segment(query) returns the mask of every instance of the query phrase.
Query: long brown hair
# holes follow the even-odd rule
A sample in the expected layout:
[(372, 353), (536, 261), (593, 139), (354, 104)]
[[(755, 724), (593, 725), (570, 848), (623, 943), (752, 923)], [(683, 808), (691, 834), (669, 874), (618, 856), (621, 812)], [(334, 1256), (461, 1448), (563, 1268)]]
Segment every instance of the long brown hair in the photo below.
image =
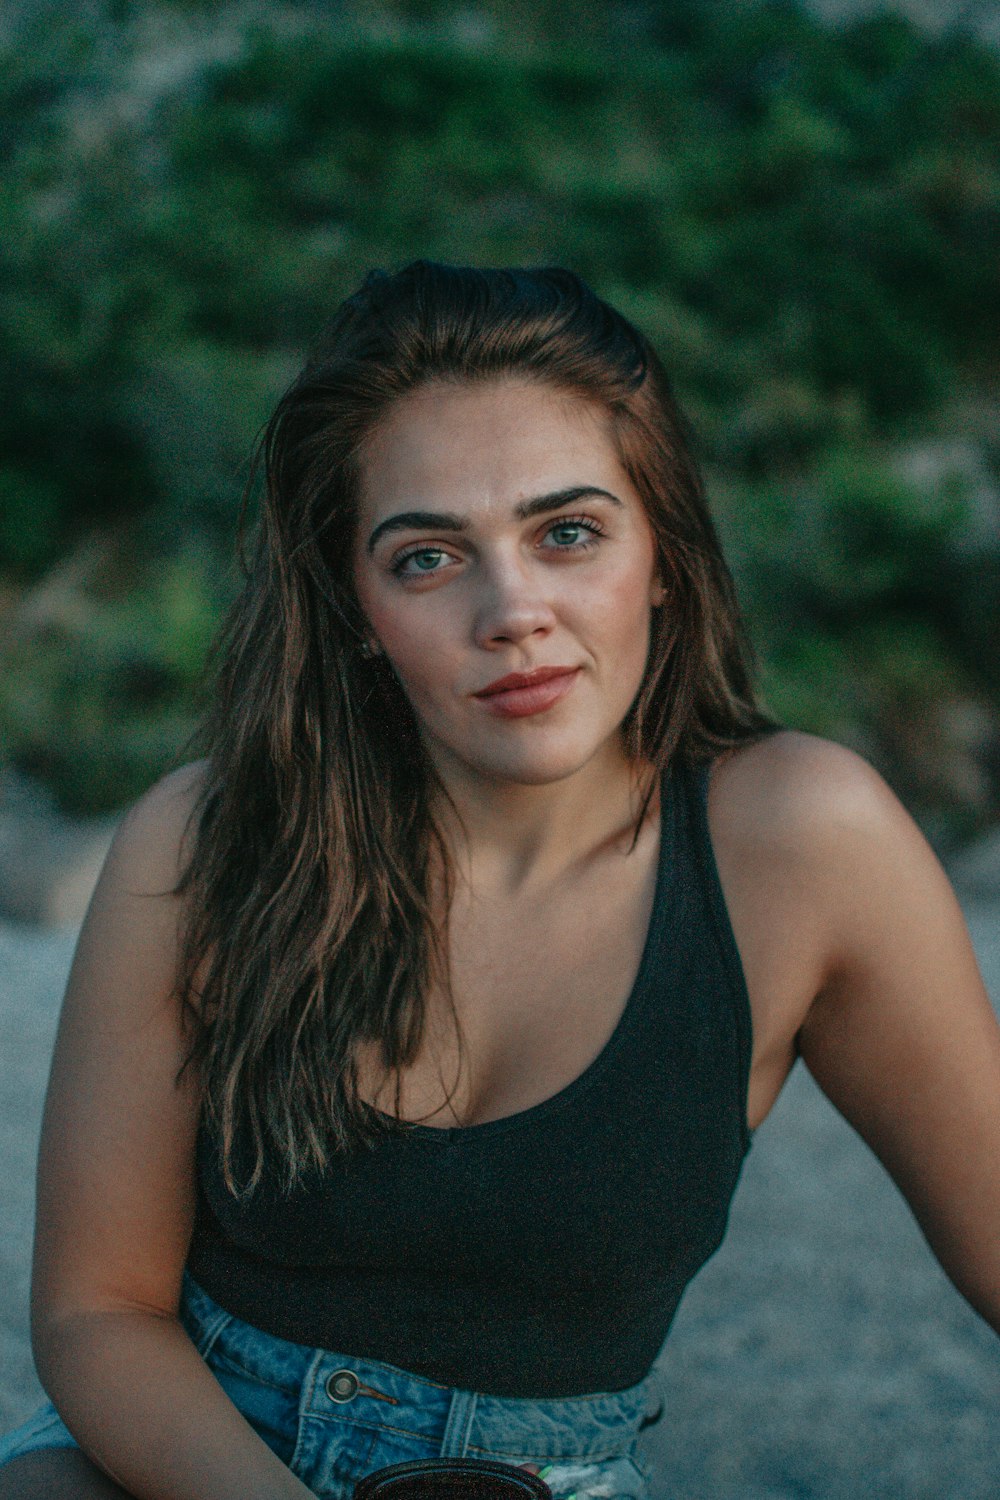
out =
[(646, 338), (568, 269), (469, 269), (417, 260), (395, 274), (374, 270), (342, 305), (261, 435), (247, 496), (263, 467), (262, 509), (244, 585), (222, 635), (217, 690), (205, 731), (208, 761), (183, 880), (187, 923), (179, 979), (196, 1061), (202, 1072), (206, 1123), (217, 1132), (228, 1185), (251, 1189), (272, 1161), (289, 1187), (306, 1170), (323, 1168), (333, 1150), (373, 1142), (384, 1129), (406, 1127), (360, 1100), (354, 1054), (362, 1041), (381, 1041), (386, 1078), (395, 1077), (399, 1113), (399, 1071), (416, 1056), (423, 1030), (425, 994), (432, 977), (447, 987), (444, 931), (432, 918), (428, 883), (431, 852), (438, 853), (450, 896), (448, 853), (430, 810), (433, 779), (408, 702), (384, 659), (366, 657), (351, 564), (362, 446), (390, 405), (427, 380), (485, 381), (512, 376), (533, 379), (604, 405), (620, 458), (649, 515), (667, 590), (666, 604), (654, 612), (646, 673), (623, 727), (629, 757), (664, 768), (675, 756), (693, 763), (776, 727), (754, 700), (751, 653), (680, 412), (660, 362)]

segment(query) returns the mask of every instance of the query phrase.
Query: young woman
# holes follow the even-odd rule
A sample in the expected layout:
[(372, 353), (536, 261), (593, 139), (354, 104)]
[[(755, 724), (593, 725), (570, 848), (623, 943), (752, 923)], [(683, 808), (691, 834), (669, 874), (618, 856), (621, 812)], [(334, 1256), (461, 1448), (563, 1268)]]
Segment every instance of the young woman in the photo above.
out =
[(347, 302), (266, 429), (264, 507), (252, 565), (230, 623), (206, 759), (162, 780), (123, 820), (82, 931), (60, 1023), (41, 1145), (33, 1314), (35, 1361), (52, 1401), (0, 1448), (0, 1498), (133, 1495), (143, 1500), (345, 1500), (358, 1476), (392, 1462), (439, 1455), (493, 1456), (543, 1469), (555, 1495), (643, 1496), (635, 1438), (652, 1407), (649, 1372), (685, 1285), (718, 1245), (751, 1133), (769, 1112), (797, 1055), (884, 1161), (957, 1288), (1000, 1329), (1000, 1036), (955, 898), (924, 838), (877, 773), (847, 748), (775, 725), (757, 708), (733, 592), (664, 372), (647, 340), (567, 270), (465, 270), (418, 261), (397, 274), (373, 273)]

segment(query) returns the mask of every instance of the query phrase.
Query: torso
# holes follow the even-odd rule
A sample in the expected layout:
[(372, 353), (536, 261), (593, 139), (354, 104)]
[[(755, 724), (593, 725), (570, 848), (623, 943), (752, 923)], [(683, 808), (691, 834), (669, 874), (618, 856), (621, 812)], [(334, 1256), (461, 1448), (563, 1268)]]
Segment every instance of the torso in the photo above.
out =
[[(651, 913), (659, 847), (659, 806), (655, 799), (634, 851), (623, 841), (600, 852), (559, 889), (513, 903), (457, 896), (451, 912), (450, 955), (453, 991), (463, 1029), (466, 1059), (460, 1075), (453, 1027), (443, 996), (428, 996), (426, 1037), (418, 1059), (403, 1071), (399, 1116), (433, 1126), (473, 1125), (524, 1111), (568, 1086), (599, 1055), (617, 1026), (637, 973)], [(796, 1034), (822, 981), (821, 914), (810, 911), (796, 859), (769, 830), (768, 803), (789, 735), (784, 734), (721, 756), (712, 768), (708, 807), (712, 845), (752, 1004), (753, 1046), (747, 1118), (754, 1130), (769, 1112), (794, 1062)], [(391, 1087), (378, 1088), (381, 1070), (373, 1049), (359, 1055), (360, 1095), (383, 1110), (395, 1112)]]
[[(519, 1112), (557, 1093), (581, 1073), (603, 1049), (618, 1023), (637, 973), (652, 910), (659, 844), (659, 798), (655, 794), (634, 852), (626, 853), (630, 836), (620, 838), (556, 887), (503, 902), (459, 888), (451, 909), (449, 954), (453, 994), (463, 1029), (465, 1061), (460, 1075), (454, 1029), (444, 996), (433, 991), (427, 1001), (428, 1028), (420, 1057), (403, 1072), (400, 1117), (435, 1126), (473, 1125)], [(361, 1095), (384, 1110), (392, 1111), (391, 1088), (376, 1092), (377, 1062), (372, 1048), (360, 1061)], [(450, 1106), (444, 1099), (454, 1089)]]

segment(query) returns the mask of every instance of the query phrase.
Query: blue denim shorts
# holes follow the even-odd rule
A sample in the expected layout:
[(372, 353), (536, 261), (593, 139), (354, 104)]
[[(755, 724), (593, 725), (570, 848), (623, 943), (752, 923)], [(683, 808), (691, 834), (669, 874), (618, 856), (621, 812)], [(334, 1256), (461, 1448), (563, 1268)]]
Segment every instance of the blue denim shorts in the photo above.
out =
[[(637, 1437), (656, 1401), (652, 1375), (627, 1390), (555, 1399), (507, 1398), (450, 1388), (387, 1363), (311, 1348), (268, 1335), (223, 1310), (185, 1272), (180, 1317), (195, 1346), (235, 1405), (268, 1445), (317, 1496), (327, 1500), (351, 1500), (354, 1484), (363, 1476), (387, 1465), (431, 1457), (489, 1458), (538, 1467), (557, 1500), (647, 1500), (648, 1467), (636, 1454)], [(50, 1402), (0, 1441), (0, 1464), (38, 1449), (78, 1446)]]

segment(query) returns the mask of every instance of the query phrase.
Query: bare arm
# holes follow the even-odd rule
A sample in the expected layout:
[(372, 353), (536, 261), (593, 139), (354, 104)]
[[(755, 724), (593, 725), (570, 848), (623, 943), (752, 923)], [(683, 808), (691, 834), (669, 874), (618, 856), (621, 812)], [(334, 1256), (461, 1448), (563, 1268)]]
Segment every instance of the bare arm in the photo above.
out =
[(812, 820), (810, 861), (817, 898), (827, 913), (827, 978), (797, 1034), (800, 1054), (825, 1093), (876, 1153), (906, 1197), (934, 1253), (957, 1288), (992, 1327), (1000, 1333), (1000, 1029), (986, 993), (959, 905), (941, 866), (920, 831), (882, 779), (859, 756), (826, 742), (814, 741), (803, 753), (803, 779), (823, 788), (821, 806), (803, 790), (803, 816)]
[(116, 836), (81, 933), (59, 1024), (42, 1132), (32, 1296), (32, 1339), (40, 1379), (72, 1433), (93, 1462), (140, 1500), (300, 1500), (311, 1493), (268, 1448), (233, 1405), (197, 1352), (177, 1319), (182, 1270), (193, 1226), (197, 1090), (189, 1071), (180, 1087), (174, 1080), (185, 1052), (174, 989), (179, 916), (177, 899), (166, 894), (176, 881), (183, 828), (194, 795), (197, 771), (189, 767), (162, 782), (133, 809)]

